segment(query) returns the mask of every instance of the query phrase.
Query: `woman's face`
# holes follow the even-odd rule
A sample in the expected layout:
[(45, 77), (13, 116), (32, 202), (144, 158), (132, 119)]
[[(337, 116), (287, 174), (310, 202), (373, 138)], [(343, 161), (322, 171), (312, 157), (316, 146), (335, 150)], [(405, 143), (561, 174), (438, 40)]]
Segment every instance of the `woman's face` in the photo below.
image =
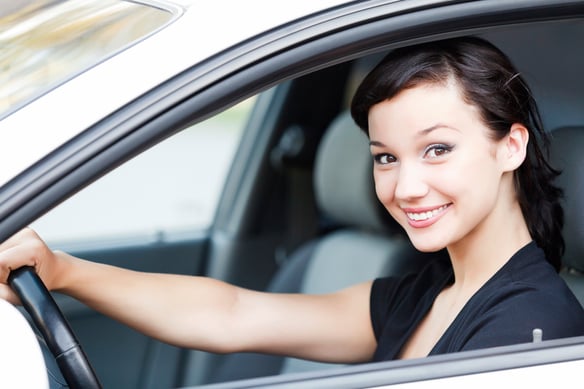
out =
[(504, 172), (499, 156), (502, 150), (501, 141), (494, 141), (489, 136), (489, 130), (481, 120), (477, 108), (468, 104), (462, 98), (458, 88), (453, 82), (446, 85), (423, 85), (403, 91), (393, 98), (373, 106), (369, 113), (369, 131), (371, 150), (374, 160), (374, 175), (377, 195), (385, 207), (405, 230), (415, 247), (422, 251), (435, 251), (459, 242), (464, 238), (497, 224), (487, 222), (501, 195), (501, 179)]

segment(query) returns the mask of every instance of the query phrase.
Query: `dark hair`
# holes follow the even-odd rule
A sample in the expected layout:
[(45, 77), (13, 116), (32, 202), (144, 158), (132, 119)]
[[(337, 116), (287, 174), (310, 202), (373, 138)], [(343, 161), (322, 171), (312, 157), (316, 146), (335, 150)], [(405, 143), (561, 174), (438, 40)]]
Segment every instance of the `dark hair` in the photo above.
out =
[(356, 123), (368, 134), (368, 114), (371, 107), (395, 96), (402, 90), (429, 83), (442, 84), (454, 79), (460, 88), (466, 102), (478, 108), (483, 121), (492, 131), (492, 136), (498, 140), (506, 136), (514, 123), (520, 123), (528, 129), (530, 137), (525, 161), (514, 173), (514, 181), (518, 200), (532, 238), (544, 251), (549, 262), (559, 271), (564, 250), (564, 242), (561, 232), (563, 221), (563, 211), (560, 204), (562, 190), (552, 183), (559, 173), (547, 161), (549, 140), (543, 128), (537, 105), (527, 84), (504, 53), (488, 42), (478, 38), (464, 37), (396, 49), (389, 54), (368, 74), (354, 95), (351, 107), (351, 113)]

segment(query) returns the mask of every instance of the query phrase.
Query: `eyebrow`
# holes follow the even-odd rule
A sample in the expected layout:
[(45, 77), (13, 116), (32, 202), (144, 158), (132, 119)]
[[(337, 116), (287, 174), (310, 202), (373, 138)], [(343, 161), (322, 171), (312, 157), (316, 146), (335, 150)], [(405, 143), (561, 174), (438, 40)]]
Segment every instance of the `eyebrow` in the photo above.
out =
[(430, 127), (419, 131), (418, 134), (421, 136), (426, 135), (437, 129), (442, 128), (450, 129), (455, 131), (460, 132), (461, 131), (456, 128), (445, 124), (439, 123)]
[[(442, 128), (450, 129), (459, 132), (461, 131), (456, 128), (445, 124), (439, 123), (425, 129), (420, 130), (417, 134), (418, 136), (419, 137), (427, 135), (433, 131)], [(385, 144), (379, 141), (374, 140), (370, 140), (369, 144), (370, 146), (385, 147)]]

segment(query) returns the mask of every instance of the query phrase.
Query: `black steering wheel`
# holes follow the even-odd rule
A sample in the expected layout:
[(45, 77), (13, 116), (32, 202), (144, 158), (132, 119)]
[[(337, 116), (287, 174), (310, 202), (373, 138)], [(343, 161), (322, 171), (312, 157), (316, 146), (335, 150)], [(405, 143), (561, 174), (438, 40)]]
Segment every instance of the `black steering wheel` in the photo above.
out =
[(101, 385), (85, 354), (65, 318), (49, 292), (32, 267), (23, 267), (11, 272), (8, 279), (9, 284), (20, 299), (25, 309), (29, 314), (33, 322), (43, 337), (69, 387), (73, 389), (81, 388), (86, 389), (101, 389)]

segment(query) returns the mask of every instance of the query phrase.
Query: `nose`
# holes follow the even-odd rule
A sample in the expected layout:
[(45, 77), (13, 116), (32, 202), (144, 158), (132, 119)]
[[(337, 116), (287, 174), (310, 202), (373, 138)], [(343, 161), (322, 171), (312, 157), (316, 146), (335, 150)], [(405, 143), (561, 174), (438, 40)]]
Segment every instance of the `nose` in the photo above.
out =
[(409, 200), (423, 197), (428, 193), (429, 187), (424, 177), (424, 173), (421, 168), (414, 163), (406, 164), (402, 162), (398, 172), (394, 195), (397, 200)]

